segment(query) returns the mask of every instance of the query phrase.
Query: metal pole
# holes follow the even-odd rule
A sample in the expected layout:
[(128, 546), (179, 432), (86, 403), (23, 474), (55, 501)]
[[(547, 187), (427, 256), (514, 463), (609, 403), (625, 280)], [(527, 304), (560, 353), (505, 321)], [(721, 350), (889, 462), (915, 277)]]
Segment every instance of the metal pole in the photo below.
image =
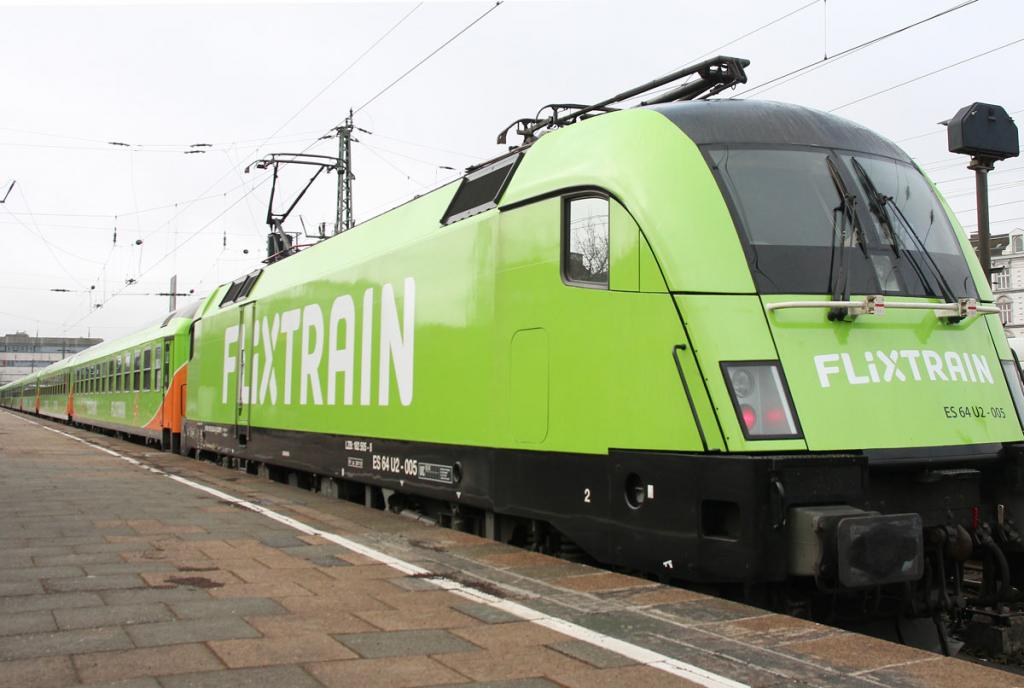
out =
[(993, 160), (973, 156), (968, 168), (975, 171), (976, 185), (976, 205), (978, 224), (979, 258), (986, 280), (991, 286), (991, 252), (987, 173), (994, 169)]
[(173, 275), (170, 280), (169, 312), (173, 312), (176, 310), (177, 288), (177, 275)]
[(354, 225), (353, 214), (352, 181), (354, 177), (351, 168), (351, 143), (353, 128), (353, 113), (351, 109), (342, 126), (336, 129), (339, 141), (338, 163), (336, 169), (338, 176), (337, 207), (334, 235), (349, 229)]

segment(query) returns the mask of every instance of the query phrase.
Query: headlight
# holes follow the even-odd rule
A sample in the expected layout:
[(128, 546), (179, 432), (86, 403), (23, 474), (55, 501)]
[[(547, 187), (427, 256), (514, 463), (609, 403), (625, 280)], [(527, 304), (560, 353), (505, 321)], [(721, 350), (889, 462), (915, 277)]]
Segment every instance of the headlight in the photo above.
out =
[(800, 438), (802, 433), (788, 393), (780, 365), (775, 361), (761, 361), (759, 362), (722, 363), (722, 369), (744, 436), (748, 439), (767, 439)]
[(1003, 370), (1017, 414), (1019, 422), (1024, 426), (1024, 386), (1022, 386), (1022, 381), (1020, 371), (1014, 361), (1008, 360), (1001, 361)]

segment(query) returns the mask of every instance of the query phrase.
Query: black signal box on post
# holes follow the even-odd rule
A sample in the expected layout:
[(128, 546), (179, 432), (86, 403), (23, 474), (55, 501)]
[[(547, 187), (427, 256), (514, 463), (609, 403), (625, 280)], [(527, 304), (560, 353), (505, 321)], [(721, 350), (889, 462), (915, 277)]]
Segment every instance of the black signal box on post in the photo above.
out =
[(950, 152), (997, 161), (1019, 156), (1018, 128), (1002, 106), (976, 102), (959, 110), (949, 121), (947, 132)]
[(967, 168), (975, 172), (976, 184), (976, 205), (978, 220), (978, 257), (987, 282), (991, 283), (991, 256), (987, 173), (993, 170), (996, 162), (1019, 155), (1018, 128), (1002, 106), (976, 102), (961, 109), (947, 123), (948, 148), (950, 152), (972, 156)]

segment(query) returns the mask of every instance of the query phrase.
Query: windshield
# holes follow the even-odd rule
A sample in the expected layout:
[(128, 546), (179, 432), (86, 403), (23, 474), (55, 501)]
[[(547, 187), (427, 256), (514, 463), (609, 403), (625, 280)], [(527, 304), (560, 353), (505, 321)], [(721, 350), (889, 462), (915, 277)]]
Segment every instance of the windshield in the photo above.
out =
[[(707, 154), (729, 200), (759, 292), (831, 294), (837, 268), (844, 260), (850, 294), (878, 294), (943, 298), (944, 281), (954, 297), (977, 297), (974, 283), (952, 227), (935, 194), (918, 170), (903, 162), (869, 155), (816, 149), (708, 147)], [(844, 206), (840, 186), (853, 197), (853, 209)]]

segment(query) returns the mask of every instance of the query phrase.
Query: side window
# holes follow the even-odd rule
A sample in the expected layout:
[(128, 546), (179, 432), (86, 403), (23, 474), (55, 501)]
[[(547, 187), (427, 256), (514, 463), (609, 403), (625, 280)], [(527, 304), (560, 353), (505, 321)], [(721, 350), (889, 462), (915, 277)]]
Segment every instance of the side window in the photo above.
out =
[(164, 388), (168, 388), (170, 384), (170, 364), (171, 352), (169, 343), (165, 343), (164, 348), (165, 349), (163, 359), (163, 384)]
[(119, 354), (115, 359), (114, 366), (115, 373), (114, 382), (114, 392), (120, 392), (122, 388), (122, 358)]
[(112, 359), (107, 362), (108, 368), (108, 378), (107, 382), (108, 392), (111, 393), (114, 391), (115, 373), (115, 363), (113, 359)]
[(162, 368), (161, 359), (162, 345), (158, 344), (153, 348), (153, 376), (154, 380), (153, 385), (153, 390), (162, 391)]
[(141, 351), (135, 351), (134, 354), (133, 377), (132, 390), (136, 392), (140, 390), (141, 380)]
[(124, 376), (123, 380), (125, 392), (131, 391), (131, 353), (124, 353)]
[(143, 350), (143, 362), (142, 387), (143, 391), (148, 391), (151, 389), (152, 375), (152, 350), (148, 348)]
[(567, 198), (563, 206), (563, 274), (567, 282), (588, 286), (608, 288), (609, 282), (610, 247), (609, 234), (609, 203), (607, 198), (595, 196)]

